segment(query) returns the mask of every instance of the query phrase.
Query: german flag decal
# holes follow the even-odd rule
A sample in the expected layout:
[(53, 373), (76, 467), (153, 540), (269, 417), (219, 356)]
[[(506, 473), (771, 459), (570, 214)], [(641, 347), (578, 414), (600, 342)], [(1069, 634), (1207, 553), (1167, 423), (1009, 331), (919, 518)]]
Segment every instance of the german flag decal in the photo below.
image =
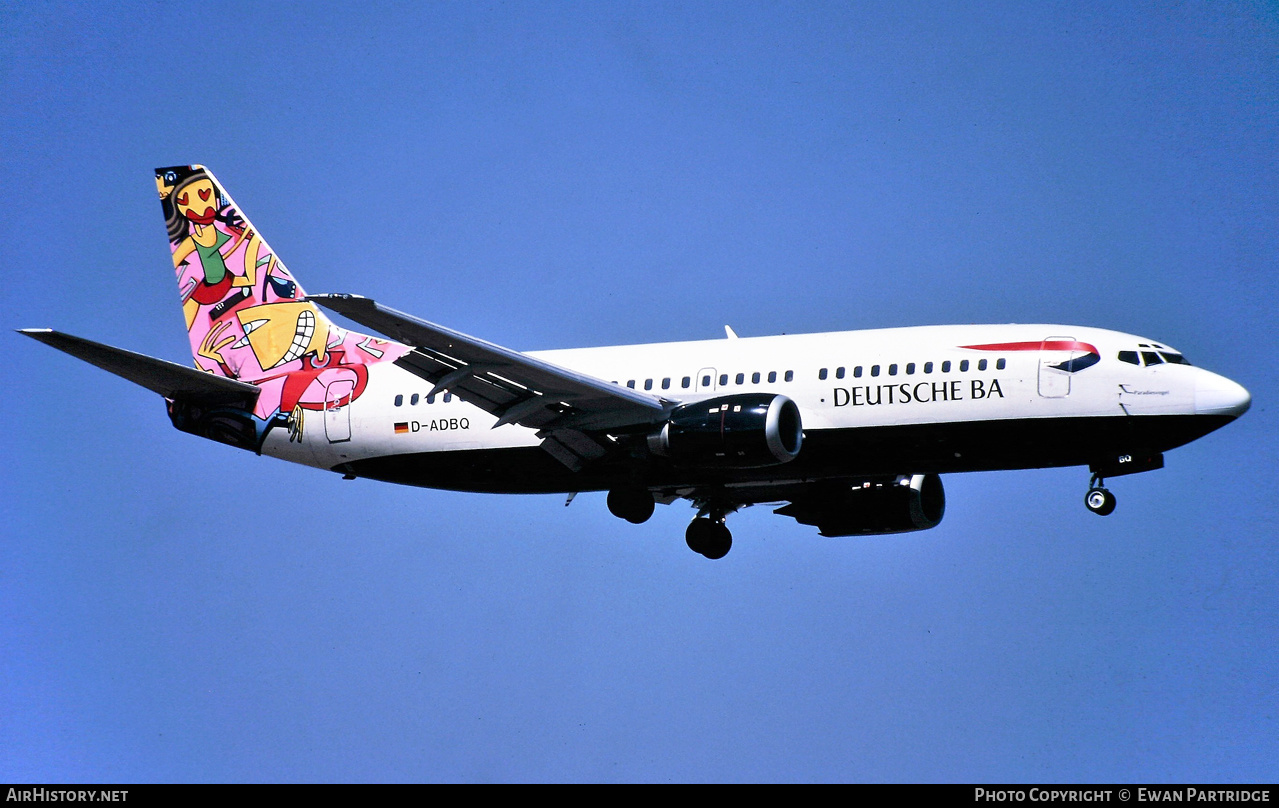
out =
[(395, 434), (401, 434), (409, 432), (409, 426), (407, 422), (395, 422), (394, 425), (394, 430)]

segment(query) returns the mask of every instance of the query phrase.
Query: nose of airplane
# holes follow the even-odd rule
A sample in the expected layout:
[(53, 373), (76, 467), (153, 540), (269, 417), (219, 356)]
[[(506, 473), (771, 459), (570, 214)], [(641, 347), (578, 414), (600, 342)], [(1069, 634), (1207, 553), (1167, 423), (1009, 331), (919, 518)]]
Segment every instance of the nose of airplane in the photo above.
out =
[(1210, 372), (1204, 371), (1197, 379), (1195, 391), (1195, 414), (1240, 416), (1250, 408), (1251, 396), (1244, 387), (1226, 378)]

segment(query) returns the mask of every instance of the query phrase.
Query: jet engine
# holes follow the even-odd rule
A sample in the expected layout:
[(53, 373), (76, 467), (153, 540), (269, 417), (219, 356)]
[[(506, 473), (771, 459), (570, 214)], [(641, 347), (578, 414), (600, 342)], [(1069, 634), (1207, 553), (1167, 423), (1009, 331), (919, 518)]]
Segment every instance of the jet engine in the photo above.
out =
[(178, 430), (239, 448), (260, 453), (260, 444), (252, 414), (246, 409), (230, 406), (208, 406), (184, 400), (174, 400), (167, 403), (168, 412), (172, 423)]
[(945, 508), (945, 495), (940, 477), (934, 474), (897, 477), (890, 480), (866, 481), (852, 485), (832, 486), (795, 500), (773, 512), (794, 518), (802, 524), (818, 526), (821, 535), (831, 537), (909, 532), (932, 528), (941, 522)]
[(775, 465), (793, 460), (800, 450), (803, 436), (799, 407), (784, 394), (754, 393), (721, 397), (683, 405), (673, 410), (667, 422), (648, 436), (648, 447), (653, 453), (686, 465), (747, 468)]

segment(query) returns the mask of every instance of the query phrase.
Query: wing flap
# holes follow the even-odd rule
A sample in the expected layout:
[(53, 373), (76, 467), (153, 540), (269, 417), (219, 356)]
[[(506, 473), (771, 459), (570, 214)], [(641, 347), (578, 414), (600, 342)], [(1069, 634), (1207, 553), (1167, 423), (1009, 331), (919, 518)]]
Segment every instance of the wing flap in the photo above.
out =
[(95, 342), (51, 329), (20, 329), (20, 333), (96, 366), (170, 399), (179, 399), (210, 405), (252, 407), (260, 392), (259, 388), (251, 384), (213, 375), (194, 368)]

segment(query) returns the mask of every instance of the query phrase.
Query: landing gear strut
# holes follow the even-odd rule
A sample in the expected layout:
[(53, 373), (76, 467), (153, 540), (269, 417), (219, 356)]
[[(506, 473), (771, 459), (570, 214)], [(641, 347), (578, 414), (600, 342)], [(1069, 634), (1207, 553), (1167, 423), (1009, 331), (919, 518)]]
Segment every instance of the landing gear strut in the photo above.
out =
[(1085, 497), (1085, 505), (1092, 512), (1102, 516), (1110, 515), (1115, 509), (1117, 502), (1115, 496), (1107, 489), (1103, 487), (1104, 481), (1099, 475), (1093, 474), (1089, 489)]
[(690, 549), (712, 560), (723, 558), (733, 546), (731, 533), (725, 525), (723, 516), (715, 517), (699, 516), (692, 521), (686, 531), (686, 542)]

